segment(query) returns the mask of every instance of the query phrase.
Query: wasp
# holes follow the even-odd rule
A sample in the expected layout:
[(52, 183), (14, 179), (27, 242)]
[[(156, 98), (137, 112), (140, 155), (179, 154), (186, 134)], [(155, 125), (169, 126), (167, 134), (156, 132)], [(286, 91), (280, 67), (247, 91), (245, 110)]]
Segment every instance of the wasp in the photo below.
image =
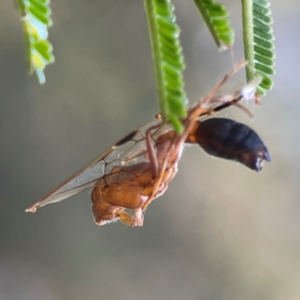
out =
[[(130, 226), (142, 226), (144, 221), (144, 214), (149, 204), (165, 192), (178, 170), (178, 164), (185, 146), (189, 144), (197, 144), (210, 155), (221, 158), (238, 162), (255, 171), (261, 171), (264, 161), (270, 162), (271, 158), (267, 148), (257, 133), (247, 126), (229, 119), (212, 117), (219, 111), (233, 105), (243, 109), (247, 114), (251, 113), (239, 102), (244, 99), (254, 98), (255, 90), (258, 80), (245, 85), (229, 94), (217, 94), (220, 88), (238, 69), (245, 65), (244, 61), (233, 68), (213, 90), (193, 107), (188, 110), (187, 118), (183, 120), (184, 130), (181, 135), (176, 134), (170, 125), (166, 124), (158, 117), (154, 121), (135, 130), (130, 133), (77, 173), (57, 187), (32, 206), (25, 210), (29, 212), (35, 212), (38, 207), (61, 201), (85, 190), (92, 188), (91, 199), (93, 204), (92, 208), (96, 225), (103, 225), (119, 220)], [(129, 214), (127, 210), (132, 210), (134, 214)]]

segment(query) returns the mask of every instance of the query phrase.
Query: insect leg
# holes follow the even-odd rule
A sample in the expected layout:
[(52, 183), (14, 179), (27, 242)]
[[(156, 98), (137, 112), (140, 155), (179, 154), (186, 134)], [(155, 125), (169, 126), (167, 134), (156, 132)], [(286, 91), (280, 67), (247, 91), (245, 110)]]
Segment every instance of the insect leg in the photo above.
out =
[(167, 157), (166, 157), (161, 167), (159, 174), (160, 175), (156, 178), (154, 180), (152, 191), (148, 198), (145, 202), (142, 207), (142, 211), (144, 212), (147, 208), (150, 203), (155, 199), (156, 195), (159, 190), (160, 187), (162, 183), (164, 171), (166, 170), (167, 161)]
[(151, 140), (151, 132), (155, 129), (159, 128), (160, 124), (159, 125), (153, 126), (146, 130), (146, 141), (147, 149), (149, 157), (153, 179), (157, 178), (158, 176), (159, 170), (159, 166), (156, 153), (155, 152), (153, 144)]

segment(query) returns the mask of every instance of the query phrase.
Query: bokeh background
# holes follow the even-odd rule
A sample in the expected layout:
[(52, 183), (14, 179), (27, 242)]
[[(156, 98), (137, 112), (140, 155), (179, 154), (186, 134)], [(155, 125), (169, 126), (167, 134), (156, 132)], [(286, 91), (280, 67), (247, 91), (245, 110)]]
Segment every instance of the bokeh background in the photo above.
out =
[[(103, 299), (153, 299), (292, 300), (300, 299), (300, 169), (299, 156), (300, 150), (299, 127), (300, 99), (299, 63), (300, 5), (298, 1), (273, 1), (272, 7), (276, 39), (277, 63), (274, 89), (263, 99), (262, 107), (250, 107), (255, 115), (254, 121), (249, 120), (240, 110), (232, 109), (221, 114), (250, 125), (259, 133), (269, 148), (273, 160), (259, 175), (238, 164), (208, 157), (196, 146), (184, 152), (177, 177), (172, 181), (166, 194), (150, 205), (146, 215), (144, 227), (131, 228), (119, 223), (98, 228), (93, 222), (89, 192), (85, 192), (61, 203), (47, 206), (34, 214), (26, 214), (24, 210), (62, 181), (101, 153), (131, 130), (153, 119), (157, 110), (155, 85), (146, 23), (142, 1), (84, 1), (53, 1), (52, 5), (54, 26), (50, 30), (50, 37), (55, 49), (56, 62), (46, 69), (46, 84), (40, 87), (35, 76), (27, 76), (24, 45), (19, 18), (12, 1), (2, 2), (0, 12), (0, 92), (0, 299), (62, 300)], [(202, 96), (232, 67), (231, 52), (218, 52), (192, 1), (175, 0), (176, 12), (182, 31), (181, 37), (187, 66), (185, 73), (187, 94), (192, 104)], [(236, 30), (235, 61), (243, 58), (241, 34), (240, 1), (226, 1), (231, 13), (232, 23)], [(245, 79), (241, 71), (235, 80)]]

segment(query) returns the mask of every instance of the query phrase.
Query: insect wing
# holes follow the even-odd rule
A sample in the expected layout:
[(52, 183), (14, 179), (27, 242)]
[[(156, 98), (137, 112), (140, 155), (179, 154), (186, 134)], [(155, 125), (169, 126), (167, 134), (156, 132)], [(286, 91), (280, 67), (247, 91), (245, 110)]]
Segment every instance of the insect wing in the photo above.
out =
[(255, 99), (256, 86), (261, 82), (261, 77), (258, 76), (252, 81), (246, 84), (242, 82), (237, 81), (233, 82), (229, 82), (223, 85), (217, 92), (214, 96), (211, 101), (211, 103), (217, 103), (217, 104), (229, 102), (233, 101), (237, 99), (242, 99), (247, 101)]
[(110, 174), (115, 166), (123, 166), (132, 165), (139, 162), (147, 160), (147, 150), (145, 140), (146, 131), (150, 127), (161, 123), (161, 120), (156, 120), (143, 126), (127, 135), (112, 147), (105, 152), (85, 167), (70, 178), (65, 181), (45, 196), (32, 206), (26, 209), (26, 212), (35, 212), (38, 207), (41, 207), (51, 203), (59, 202), (83, 191), (87, 189), (92, 188), (106, 175)]

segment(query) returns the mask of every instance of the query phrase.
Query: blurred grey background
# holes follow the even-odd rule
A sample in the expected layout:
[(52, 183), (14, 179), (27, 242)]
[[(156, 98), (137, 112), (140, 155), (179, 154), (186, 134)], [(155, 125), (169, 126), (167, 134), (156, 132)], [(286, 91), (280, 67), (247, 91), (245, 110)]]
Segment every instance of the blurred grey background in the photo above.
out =
[[(1, 92), (0, 111), (0, 200), (0, 299), (74, 300), (91, 299), (209, 299), (235, 300), (260, 299), (265, 300), (300, 299), (300, 210), (299, 187), (300, 165), (299, 115), (300, 111), (299, 59), (300, 5), (298, 1), (273, 1), (272, 7), (276, 39), (277, 63), (274, 89), (262, 101), (262, 107), (250, 107), (256, 117), (253, 122), (237, 109), (228, 110), (221, 114), (250, 125), (259, 133), (269, 148), (274, 162), (266, 165), (262, 173), (257, 174), (238, 164), (208, 157), (197, 147), (193, 147), (184, 153), (177, 176), (171, 183), (165, 195), (152, 203), (147, 212), (144, 227), (131, 228), (119, 223), (98, 228), (93, 222), (89, 192), (85, 192), (61, 203), (47, 206), (34, 214), (26, 214), (24, 210), (62, 181), (104, 151), (131, 130), (151, 120), (157, 111), (155, 84), (146, 23), (142, 1), (55, 1), (51, 3), (54, 25), (50, 30), (50, 39), (53, 43), (56, 62), (46, 69), (46, 84), (40, 87), (35, 76), (27, 76), (24, 45), (19, 18), (12, 1), (2, 2), (0, 13), (0, 88)], [(175, 3), (187, 67), (185, 73), (187, 94), (192, 104), (202, 96), (232, 67), (231, 52), (218, 52), (192, 1), (176, 1)], [(243, 56), (241, 37), (240, 1), (228, 1), (233, 26), (236, 30), (235, 58), (238, 62)], [(244, 79), (243, 70), (235, 79)]]

